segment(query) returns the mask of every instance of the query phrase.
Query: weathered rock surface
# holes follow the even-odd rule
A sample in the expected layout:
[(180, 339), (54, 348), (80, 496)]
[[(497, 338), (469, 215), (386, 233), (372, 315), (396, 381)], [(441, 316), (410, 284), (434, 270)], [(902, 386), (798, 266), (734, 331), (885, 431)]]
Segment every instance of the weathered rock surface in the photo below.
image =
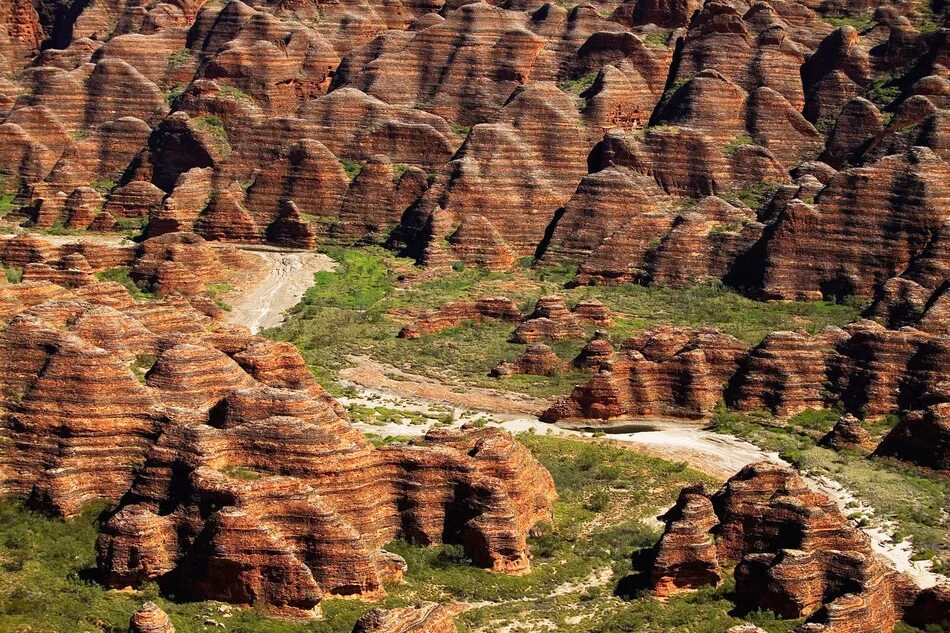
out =
[(808, 618), (796, 631), (891, 631), (920, 592), (912, 582), (877, 559), (865, 535), (842, 515), (833, 501), (819, 493), (812, 492), (796, 473), (773, 463), (763, 462), (746, 466), (713, 495), (706, 495), (701, 488), (685, 488), (675, 507), (664, 517), (668, 526), (657, 546), (657, 557), (652, 572), (654, 590), (661, 594), (719, 582), (721, 567), (735, 562), (736, 596), (744, 608), (767, 608), (787, 618)]
[(492, 370), (491, 375), (495, 377), (507, 377), (514, 373), (544, 376), (550, 376), (558, 374), (564, 371), (566, 365), (549, 346), (542, 343), (535, 343), (530, 345), (525, 352), (512, 362), (502, 362)]
[(547, 340), (559, 340), (585, 337), (579, 321), (576, 315), (569, 311), (562, 297), (553, 295), (539, 298), (533, 312), (517, 328), (511, 338), (512, 342), (521, 343), (532, 343)]
[(473, 321), (478, 322), (488, 319), (512, 322), (520, 321), (523, 317), (519, 308), (509, 299), (502, 297), (487, 297), (474, 302), (460, 301), (447, 304), (436, 310), (423, 315), (414, 322), (401, 329), (398, 336), (402, 338), (417, 338), (425, 334), (433, 334), (449, 328), (456, 327), (466, 321)]
[[(907, 269), (941, 269), (946, 240), (935, 237), (946, 223), (948, 99), (946, 35), (924, 11), (887, 5), (873, 14), (874, 26), (862, 30), (830, 23), (872, 12), (868, 3), (629, 1), (566, 9), (556, 5), (361, 2), (348, 4), (165, 2), (147, 6), (105, 0), (79, 5), (14, 0), (0, 15), (0, 167), (18, 207), (7, 219), (47, 228), (104, 231), (143, 229), (148, 236), (188, 230), (217, 241), (266, 241), (307, 249), (325, 239), (386, 244), (430, 267), (464, 264), (503, 271), (532, 256), (546, 264), (569, 258), (581, 266), (574, 284), (630, 282), (678, 287), (721, 280), (765, 298), (878, 297), (889, 279), (903, 276), (924, 290), (889, 289), (913, 303), (947, 277), (904, 275)], [(816, 180), (798, 177), (818, 157), (831, 171)]]
[(891, 456), (923, 466), (943, 471), (950, 470), (950, 403), (942, 403), (931, 407), (924, 411), (916, 411), (905, 414), (895, 427), (883, 440), (875, 450), (875, 454)]
[(845, 414), (835, 425), (832, 430), (821, 439), (821, 444), (840, 450), (849, 449), (870, 452), (874, 447), (870, 434), (862, 426), (860, 420), (849, 414)]
[(663, 327), (645, 331), (623, 343), (611, 362), (601, 364), (598, 375), (574, 389), (570, 397), (561, 400), (543, 413), (542, 420), (553, 421), (564, 418), (607, 419), (620, 416), (700, 418), (709, 413), (722, 396), (722, 386), (737, 369), (748, 349), (741, 341), (713, 330), (693, 330)]
[(651, 582), (654, 592), (660, 595), (669, 595), (679, 590), (717, 584), (722, 579), (714, 538), (710, 531), (720, 523), (709, 498), (702, 487), (684, 489), (680, 494), (675, 506), (662, 517), (666, 525), (651, 572)]
[[(950, 400), (947, 390), (950, 368), (947, 363), (948, 341), (946, 334), (933, 335), (911, 327), (893, 331), (866, 319), (841, 328), (829, 328), (814, 336), (801, 332), (774, 332), (753, 349), (713, 329), (692, 330), (667, 327), (647, 330), (624, 342), (616, 354), (611, 355), (611, 346), (600, 340), (591, 341), (575, 362), (577, 368), (597, 369), (598, 375), (575, 388), (569, 397), (557, 401), (541, 418), (550, 422), (565, 418), (608, 419), (621, 416), (698, 418), (709, 414), (716, 403), (724, 399), (729, 406), (744, 411), (765, 410), (784, 418), (809, 409), (839, 407), (855, 417), (871, 419), (905, 410), (921, 410)], [(853, 444), (855, 448), (871, 449), (860, 430), (847, 422), (827, 440)]]
[(422, 603), (416, 606), (386, 610), (382, 609), (375, 609), (360, 618), (353, 629), (353, 633), (409, 633), (413, 632), (428, 633), (455, 633), (455, 617), (464, 608), (460, 605), (441, 605), (433, 603)]
[(165, 612), (152, 602), (146, 602), (132, 616), (129, 626), (129, 633), (175, 633), (175, 629)]
[[(46, 281), (4, 285), (0, 290), (15, 288), (0, 341), (0, 383), (4, 420), (0, 433), (0, 491), (62, 516), (74, 516), (87, 502), (106, 498), (119, 507), (103, 528), (97, 545), (99, 570), (108, 585), (123, 587), (149, 581), (173, 585), (177, 595), (249, 604), (259, 602), (290, 613), (312, 608), (326, 595), (382, 596), (384, 583), (399, 578), (406, 563), (381, 547), (398, 536), (421, 545), (458, 543), (476, 564), (503, 573), (525, 573), (530, 567), (526, 535), (537, 522), (548, 519), (556, 493), (549, 473), (507, 433), (490, 429), (433, 430), (418, 444), (376, 448), (350, 426), (341, 407), (316, 384), (294, 346), (258, 338), (214, 320), (179, 295), (143, 303), (115, 301), (111, 290), (85, 293), (82, 299), (63, 287)], [(148, 247), (149, 261), (160, 261), (168, 249), (202, 244), (193, 236), (169, 233)], [(148, 609), (136, 616), (142, 627), (161, 625), (161, 613)], [(428, 614), (420, 621), (449, 622), (448, 616)], [(103, 296), (116, 307), (90, 303)], [(50, 285), (63, 291), (50, 297)]]

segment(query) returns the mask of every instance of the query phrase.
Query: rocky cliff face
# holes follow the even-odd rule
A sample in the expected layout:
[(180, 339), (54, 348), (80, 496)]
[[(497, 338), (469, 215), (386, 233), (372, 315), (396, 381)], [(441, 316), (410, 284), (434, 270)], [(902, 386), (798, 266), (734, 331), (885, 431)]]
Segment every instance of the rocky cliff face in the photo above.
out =
[[(381, 596), (384, 583), (399, 578), (406, 563), (380, 548), (397, 537), (422, 545), (459, 543), (476, 564), (501, 573), (525, 573), (530, 566), (526, 537), (533, 524), (549, 518), (555, 493), (550, 474), (507, 433), (492, 429), (432, 430), (421, 443), (376, 448), (350, 426), (342, 408), (317, 385), (295, 347), (256, 337), (203, 311), (202, 298), (168, 293), (164, 300), (138, 303), (119, 285), (88, 280), (77, 287), (44, 279), (0, 287), (4, 308), (0, 371), (3, 423), (0, 433), (0, 491), (62, 516), (73, 516), (88, 502), (104, 498), (117, 504), (97, 543), (99, 572), (109, 585), (123, 587), (150, 581), (174, 584), (176, 594), (246, 604), (261, 603), (291, 612), (313, 608), (326, 595)], [(208, 251), (198, 236), (171, 234), (150, 240), (129, 255), (143, 278), (180, 255), (191, 262), (187, 269), (201, 278), (203, 257), (229, 253)], [(46, 243), (16, 238), (11, 255), (55, 250)], [(144, 609), (133, 623), (141, 631), (158, 625), (160, 612)], [(450, 622), (449, 615), (424, 614), (423, 620)]]
[(740, 361), (747, 353), (747, 346), (737, 339), (714, 330), (690, 330), (681, 328), (663, 327), (645, 331), (625, 341), (612, 359), (600, 364), (597, 376), (575, 388), (570, 397), (563, 399), (544, 412), (541, 419), (550, 421), (566, 418), (585, 418), (606, 419), (623, 416), (670, 417), (700, 418), (709, 413), (721, 398), (722, 385), (737, 371)]
[(803, 632), (892, 631), (896, 622), (905, 617), (914, 618), (915, 604), (932, 601), (929, 591), (920, 591), (910, 579), (888, 568), (872, 551), (866, 537), (843, 516), (833, 502), (820, 493), (812, 492), (792, 470), (765, 462), (748, 465), (711, 496), (700, 488), (685, 488), (675, 506), (665, 515), (666, 529), (656, 548), (656, 559), (651, 572), (652, 589), (660, 595), (720, 582), (720, 568), (735, 564), (736, 595), (743, 608), (767, 608), (787, 618), (806, 618), (806, 623), (794, 630)]
[(843, 328), (830, 328), (816, 335), (792, 332), (775, 332), (751, 349), (737, 340), (713, 330), (690, 330), (665, 327), (646, 331), (624, 342), (615, 357), (600, 364), (600, 374), (548, 410), (544, 416), (547, 420), (575, 417), (608, 419), (612, 417), (662, 415), (677, 417), (700, 417), (711, 412), (713, 404), (724, 398), (729, 406), (748, 411), (765, 409), (779, 416), (790, 416), (807, 409), (837, 406), (862, 418), (873, 418), (907, 409), (920, 409), (946, 401), (947, 365), (943, 362), (948, 350), (946, 335), (935, 336), (911, 327), (891, 331), (872, 321), (860, 321)]

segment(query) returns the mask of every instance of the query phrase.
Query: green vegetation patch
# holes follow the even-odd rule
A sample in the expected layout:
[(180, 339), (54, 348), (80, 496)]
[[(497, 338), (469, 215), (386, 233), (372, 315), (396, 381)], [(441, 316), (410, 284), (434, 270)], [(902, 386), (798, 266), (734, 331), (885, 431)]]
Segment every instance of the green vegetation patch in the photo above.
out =
[(219, 88), (218, 94), (223, 97), (239, 102), (248, 102), (253, 101), (253, 98), (247, 93), (239, 88), (229, 85), (224, 85)]
[(398, 181), (403, 175), (411, 166), (405, 164), (399, 163), (394, 163), (393, 166), (394, 177), (394, 181)]
[(123, 285), (136, 300), (141, 301), (155, 299), (157, 294), (142, 289), (137, 286), (131, 277), (129, 267), (118, 267), (96, 273), (96, 278), (100, 281), (112, 281)]
[(146, 374), (154, 365), (157, 360), (155, 354), (144, 353), (136, 356), (136, 357), (130, 365), (130, 368), (138, 380), (144, 384)]
[(733, 204), (742, 204), (753, 210), (757, 211), (761, 210), (772, 197), (779, 186), (777, 183), (762, 181), (735, 191), (723, 192), (719, 194), (723, 199)]
[(209, 114), (193, 117), (191, 121), (195, 128), (210, 135), (215, 146), (222, 154), (226, 156), (230, 154), (231, 148), (228, 134), (224, 122), (219, 116)]
[(121, 231), (132, 234), (136, 234), (142, 231), (148, 221), (148, 219), (144, 217), (135, 217), (131, 218), (120, 218), (116, 220), (114, 227)]
[(598, 75), (598, 71), (591, 71), (580, 77), (562, 81), (557, 84), (560, 90), (572, 95), (578, 96), (592, 86)]
[[(720, 283), (694, 286), (686, 289), (652, 288), (633, 285), (564, 287), (576, 274), (576, 265), (568, 263), (496, 273), (468, 267), (447, 271), (436, 278), (421, 276), (410, 260), (401, 259), (380, 248), (349, 249), (335, 246), (324, 251), (339, 262), (336, 270), (317, 273), (313, 285), (280, 328), (268, 332), (267, 336), (296, 343), (320, 383), (340, 394), (335, 373), (346, 365), (346, 355), (367, 355), (410, 371), (465, 385), (494, 387), (545, 398), (570, 392), (572, 387), (590, 376), (577, 371), (551, 377), (516, 375), (502, 381), (487, 376), (497, 362), (515, 360), (527, 347), (509, 342), (516, 325), (497, 321), (467, 322), (441, 332), (409, 340), (395, 338), (402, 326), (412, 319), (400, 314), (438, 308), (452, 301), (492, 296), (508, 296), (527, 314), (541, 295), (561, 294), (570, 306), (585, 298), (599, 299), (614, 311), (616, 325), (610, 332), (617, 343), (642, 329), (659, 325), (712, 326), (754, 345), (775, 330), (802, 329), (815, 333), (829, 325), (843, 325), (858, 317), (857, 306), (818, 302), (756, 302), (726, 288)], [(585, 339), (551, 342), (552, 349), (564, 360), (570, 361), (585, 344)], [(591, 335), (596, 328), (589, 325), (584, 334)]]
[(112, 191), (117, 185), (116, 181), (108, 178), (100, 178), (90, 182), (89, 186), (99, 192), (99, 193), (106, 194)]
[(340, 159), (340, 164), (349, 179), (352, 180), (356, 178), (362, 170), (363, 165), (354, 161)]
[(18, 283), (22, 280), (23, 270), (18, 268), (11, 268), (5, 267), (4, 269), (5, 277), (8, 283)]
[(468, 126), (456, 123), (451, 123), (450, 126), (451, 130), (457, 135), (464, 137), (467, 137), (471, 130), (473, 126)]
[(754, 139), (751, 136), (744, 134), (735, 137), (728, 142), (721, 150), (724, 156), (730, 156), (734, 155), (744, 146), (755, 145), (756, 143)]
[(674, 29), (661, 29), (663, 30), (653, 31), (644, 35), (643, 36), (643, 40), (647, 47), (651, 48), (660, 49), (668, 48), (667, 43)]
[(876, 105), (880, 108), (885, 108), (898, 98), (901, 93), (900, 87), (894, 84), (894, 77), (887, 75), (873, 79), (865, 90), (865, 96)]
[(824, 16), (820, 19), (836, 27), (850, 26), (861, 32), (871, 28), (875, 25), (872, 11), (865, 11), (851, 15), (846, 15)]
[(0, 193), (0, 218), (4, 217), (16, 208), (14, 201), (16, 194), (15, 192), (9, 192), (5, 191)]
[(430, 425), (443, 426), (454, 422), (454, 416), (451, 408), (441, 412), (427, 413), (401, 409), (397, 409), (380, 405), (374, 406), (368, 406), (356, 404), (352, 404), (347, 408), (352, 422), (376, 426), (383, 426), (389, 424)]
[(173, 82), (167, 91), (163, 93), (164, 99), (169, 103), (173, 102), (181, 96), (186, 91), (186, 86), (179, 82)]
[(189, 64), (193, 59), (190, 49), (183, 48), (169, 54), (168, 57), (169, 65), (173, 68), (179, 68)]

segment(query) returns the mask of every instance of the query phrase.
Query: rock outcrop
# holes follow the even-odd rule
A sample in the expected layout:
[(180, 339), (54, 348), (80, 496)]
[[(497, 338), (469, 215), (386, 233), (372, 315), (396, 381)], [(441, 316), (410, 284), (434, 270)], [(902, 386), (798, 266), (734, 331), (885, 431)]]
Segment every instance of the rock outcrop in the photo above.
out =
[(539, 298), (533, 311), (517, 328), (511, 338), (512, 342), (519, 343), (533, 343), (546, 340), (561, 340), (575, 338), (584, 338), (584, 333), (580, 325), (580, 321), (575, 314), (569, 311), (562, 297), (553, 295)]
[(875, 454), (894, 457), (923, 466), (942, 471), (950, 471), (950, 403), (943, 403), (931, 407), (924, 411), (915, 411), (905, 414), (892, 431), (889, 432), (875, 450)]
[(525, 352), (512, 362), (503, 362), (491, 370), (491, 376), (503, 378), (515, 374), (524, 374), (544, 376), (552, 376), (563, 372), (566, 365), (548, 345), (541, 343), (530, 344)]
[(848, 449), (869, 452), (875, 448), (871, 436), (863, 427), (858, 419), (852, 415), (846, 414), (840, 418), (831, 431), (821, 438), (820, 444), (839, 450)]
[[(432, 430), (420, 443), (376, 448), (350, 426), (341, 407), (315, 383), (298, 351), (289, 344), (265, 340), (211, 318), (178, 295), (161, 301), (113, 303), (115, 308), (90, 302), (111, 292), (89, 292), (81, 298), (68, 289), (50, 299), (47, 282), (21, 283), (0, 340), (0, 383), (4, 420), (0, 433), (0, 490), (60, 516), (73, 516), (88, 502), (103, 498), (119, 505), (102, 529), (97, 545), (99, 573), (109, 586), (125, 587), (148, 581), (174, 585), (176, 595), (249, 604), (260, 603), (290, 613), (312, 608), (326, 595), (382, 596), (385, 583), (399, 578), (406, 563), (380, 548), (397, 537), (422, 545), (457, 543), (476, 564), (503, 573), (525, 573), (530, 567), (526, 536), (533, 525), (549, 517), (556, 493), (549, 473), (510, 434), (492, 429)], [(172, 234), (151, 247), (157, 260), (165, 249), (194, 243)], [(137, 616), (144, 627), (160, 621), (160, 614), (148, 609)]]
[(806, 623), (795, 631), (843, 632), (848, 631), (891, 631), (920, 592), (909, 578), (888, 568), (873, 552), (866, 536), (842, 515), (833, 501), (819, 493), (813, 492), (795, 472), (776, 464), (762, 462), (746, 466), (713, 495), (708, 495), (700, 488), (685, 488), (673, 509), (664, 517), (668, 526), (657, 546), (657, 557), (651, 574), (654, 590), (661, 594), (719, 582), (721, 568), (735, 562), (736, 596), (743, 608), (767, 608), (786, 618), (807, 618)]
[(353, 633), (410, 633), (414, 632), (427, 633), (455, 633), (455, 619), (464, 607), (460, 605), (441, 605), (427, 602), (414, 606), (387, 610), (381, 609), (374, 609), (359, 619), (353, 629)]
[(611, 362), (601, 364), (598, 375), (574, 389), (570, 397), (560, 400), (542, 415), (542, 420), (551, 421), (566, 418), (608, 419), (621, 416), (640, 417), (673, 417), (700, 418), (710, 413), (722, 396), (722, 386), (736, 372), (749, 347), (737, 339), (709, 329), (693, 330), (679, 328), (663, 327), (645, 331), (623, 343)]
[(129, 633), (175, 633), (175, 628), (171, 623), (166, 613), (152, 602), (146, 602), (133, 615), (130, 621), (129, 628)]
[(460, 301), (447, 304), (438, 309), (422, 315), (412, 323), (402, 328), (398, 334), (399, 338), (418, 338), (423, 335), (437, 333), (446, 329), (459, 326), (466, 321), (480, 322), (486, 319), (513, 322), (521, 320), (523, 316), (519, 308), (509, 299), (502, 297), (487, 297), (474, 302)]
[[(547, 422), (567, 418), (607, 419), (622, 416), (648, 417), (652, 416), (698, 418), (708, 414), (719, 400), (740, 411), (765, 410), (784, 418), (806, 410), (837, 407), (854, 416), (873, 419), (903, 410), (919, 410), (948, 401), (947, 335), (933, 335), (915, 328), (889, 329), (866, 319), (841, 328), (829, 328), (813, 336), (802, 332), (774, 332), (752, 349), (734, 338), (709, 329), (695, 331), (669, 327), (647, 330), (624, 342), (614, 356), (603, 342), (593, 341), (575, 362), (580, 368), (595, 368), (585, 357), (589, 354), (596, 359), (598, 374), (548, 409), (542, 416)], [(842, 441), (870, 448), (857, 429), (842, 428)]]
[[(494, 271), (511, 270), (533, 257), (545, 265), (567, 259), (580, 265), (575, 283), (639, 283), (679, 287), (722, 280), (764, 299), (876, 297), (886, 282), (909, 268), (941, 268), (939, 229), (946, 221), (947, 40), (933, 11), (858, 3), (773, 3), (625, 0), (594, 6), (469, 3), (372, 2), (315, 7), (303, 2), (160, 2), (144, 7), (116, 0), (79, 4), (14, 0), (0, 10), (0, 168), (3, 189), (16, 193), (16, 210), (5, 219), (36, 227), (94, 231), (195, 232), (210, 240), (274, 243), (307, 249), (324, 240), (385, 244), (434, 269), (460, 262)], [(857, 18), (874, 22), (861, 30), (830, 22)], [(911, 279), (931, 292), (938, 284)]]
[(722, 576), (714, 538), (710, 531), (720, 523), (711, 502), (702, 486), (682, 490), (674, 507), (661, 518), (667, 523), (655, 559), (650, 571), (653, 590), (657, 595), (669, 595), (680, 590), (718, 584)]

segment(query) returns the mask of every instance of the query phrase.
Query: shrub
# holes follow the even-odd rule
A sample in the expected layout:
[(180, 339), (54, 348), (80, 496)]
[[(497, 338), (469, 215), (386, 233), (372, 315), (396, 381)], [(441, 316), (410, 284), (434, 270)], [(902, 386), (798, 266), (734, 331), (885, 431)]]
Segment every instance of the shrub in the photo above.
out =
[(102, 272), (96, 273), (96, 278), (100, 281), (111, 281), (119, 283), (124, 286), (135, 299), (140, 301), (149, 300), (156, 298), (156, 294), (138, 287), (132, 279), (130, 275), (130, 267), (117, 267)]
[(192, 59), (191, 51), (185, 47), (169, 54), (168, 59), (169, 65), (173, 68), (177, 68), (188, 64)]
[(598, 71), (591, 71), (578, 78), (565, 80), (557, 84), (559, 89), (569, 94), (578, 96), (592, 86), (598, 74)]
[(452, 123), (450, 126), (451, 130), (456, 134), (463, 137), (467, 137), (471, 130), (473, 126), (467, 126), (456, 123)]
[(760, 211), (771, 198), (780, 185), (776, 183), (766, 181), (757, 183), (735, 191), (721, 193), (720, 197), (733, 204), (742, 204), (755, 211)]
[(229, 138), (224, 122), (220, 117), (212, 114), (206, 114), (195, 117), (191, 120), (193, 126), (198, 130), (207, 133), (211, 138), (214, 145), (222, 155), (226, 156), (230, 154), (231, 150)]
[(836, 27), (850, 26), (861, 32), (873, 27), (875, 23), (872, 12), (866, 11), (853, 15), (847, 15), (827, 16), (821, 17), (824, 21)]
[(900, 86), (894, 85), (894, 78), (891, 76), (885, 76), (874, 79), (865, 90), (865, 94), (867, 98), (880, 108), (887, 107), (900, 96), (901, 92)]
[(137, 355), (131, 364), (130, 368), (140, 382), (144, 383), (147, 372), (153, 367), (157, 357), (153, 354), (146, 353)]
[(116, 181), (108, 178), (100, 178), (91, 182), (89, 186), (94, 189), (103, 194), (106, 194), (112, 191), (117, 185)]
[(737, 153), (741, 147), (756, 144), (755, 140), (751, 136), (743, 134), (744, 135), (739, 135), (730, 140), (722, 149), (723, 156), (731, 156)]
[(224, 85), (219, 88), (218, 94), (223, 97), (239, 102), (245, 102), (254, 100), (249, 94), (238, 88), (230, 85)]

